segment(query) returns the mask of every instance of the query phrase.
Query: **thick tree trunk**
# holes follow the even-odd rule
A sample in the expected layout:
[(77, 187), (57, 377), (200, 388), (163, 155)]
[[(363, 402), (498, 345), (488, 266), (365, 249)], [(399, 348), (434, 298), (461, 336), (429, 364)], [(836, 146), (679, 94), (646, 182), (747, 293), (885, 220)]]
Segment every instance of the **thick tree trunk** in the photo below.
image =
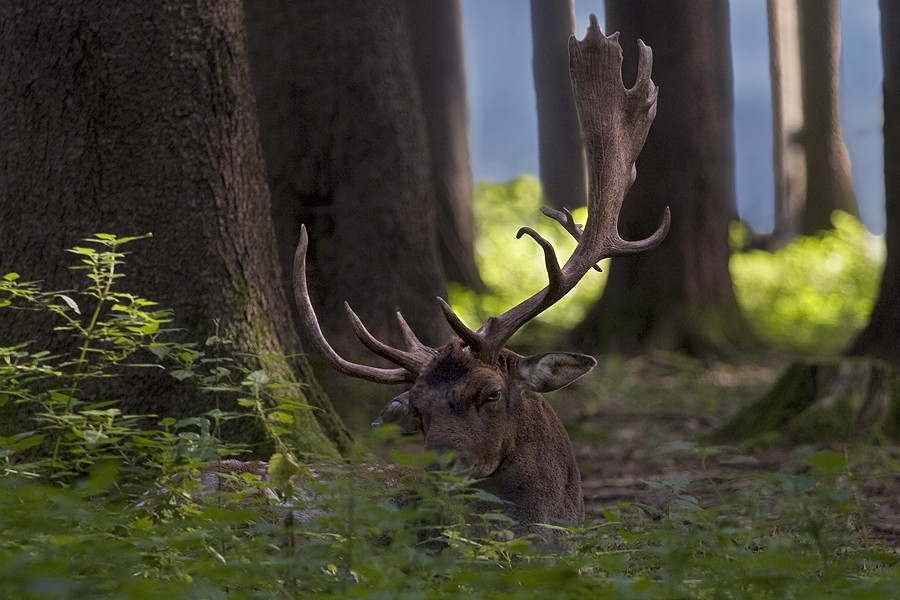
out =
[(542, 189), (548, 203), (557, 208), (574, 209), (585, 205), (587, 200), (587, 167), (581, 130), (569, 75), (568, 40), (576, 32), (573, 0), (530, 0), (533, 50), (533, 66), (538, 122), (539, 166)]
[(445, 278), (439, 255), (434, 189), (429, 181), (430, 167), (426, 127), (418, 91), (403, 4), (370, 0), (323, 0), (291, 3), (246, 1), (252, 71), (258, 99), (263, 146), (271, 184), (277, 237), (286, 278), (289, 274), (302, 222), (310, 229), (310, 288), (324, 332), (336, 349), (347, 357), (368, 360), (368, 355), (355, 336), (342, 304), (347, 300), (376, 337), (394, 345), (403, 345), (395, 314), (399, 308), (424, 342), (437, 345), (446, 341), (447, 327), (434, 298), (445, 293)]
[(437, 229), (440, 256), (448, 278), (474, 289), (483, 289), (484, 285), (476, 265), (474, 251), (475, 228), (473, 204), (473, 185), (470, 161), (468, 123), (468, 105), (461, 0), (406, 0), (407, 26), (412, 45), (415, 73), (425, 119), (430, 160), (430, 181), (434, 188), (438, 222)]
[(718, 441), (754, 440), (758, 443), (808, 443), (834, 441), (866, 441), (884, 436), (896, 440), (900, 434), (900, 374), (890, 365), (880, 361), (836, 359), (814, 363), (795, 363), (786, 370), (768, 393), (743, 409), (717, 429), (713, 437)]
[(832, 228), (831, 215), (837, 209), (859, 217), (859, 211), (853, 187), (849, 154), (842, 139), (838, 104), (839, 62), (840, 54), (840, 8), (838, 0), (798, 0), (800, 31), (801, 75), (804, 121), (802, 139), (806, 157), (806, 200), (802, 217), (802, 234), (812, 235), (819, 231)]
[[(154, 238), (127, 257), (125, 288), (175, 310), (175, 325), (185, 331), (185, 339), (201, 343), (216, 330), (233, 341), (236, 355), (297, 354), (298, 347), (284, 289), (280, 283), (268, 191), (264, 173), (248, 67), (242, 4), (238, 0), (123, 4), (98, 1), (76, 2), (11, 2), (0, 7), (0, 221), (0, 272), (15, 271), (30, 279), (43, 279), (45, 289), (69, 289), (81, 275), (66, 268), (71, 261), (63, 250), (98, 231), (129, 235), (153, 232)], [(122, 410), (175, 415), (203, 413), (215, 402), (168, 376), (143, 372), (103, 387), (120, 399)], [(330, 454), (350, 441), (324, 396), (312, 393), (304, 399), (298, 391), (298, 400), (317, 403), (319, 410), (298, 413), (296, 442), (302, 450)], [(1, 328), (7, 338), (53, 344), (51, 331), (29, 329), (30, 323), (4, 310)], [(291, 366), (283, 359), (273, 359), (268, 367), (289, 378)], [(233, 428), (231, 436), (251, 442), (258, 433)], [(260, 362), (248, 357), (248, 367)]]
[(619, 226), (624, 239), (642, 239), (651, 233), (666, 205), (671, 207), (672, 225), (666, 240), (654, 251), (612, 261), (605, 293), (575, 333), (575, 342), (584, 349), (614, 350), (629, 353), (648, 347), (675, 349), (697, 354), (727, 351), (753, 338), (740, 313), (728, 269), (729, 256), (728, 223), (737, 217), (735, 198), (732, 81), (728, 3), (724, 0), (624, 0), (606, 2), (608, 31), (620, 31), (625, 60), (626, 87), (636, 69), (636, 55), (629, 52), (638, 38), (661, 51), (654, 54), (653, 78), (660, 90), (657, 115), (637, 165), (637, 179), (624, 204)]

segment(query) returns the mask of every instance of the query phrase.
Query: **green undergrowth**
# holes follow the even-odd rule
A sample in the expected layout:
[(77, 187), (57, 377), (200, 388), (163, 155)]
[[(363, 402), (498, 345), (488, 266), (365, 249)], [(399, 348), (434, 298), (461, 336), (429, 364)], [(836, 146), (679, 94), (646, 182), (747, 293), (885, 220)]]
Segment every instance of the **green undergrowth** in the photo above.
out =
[[(126, 238), (98, 235), (77, 251), (88, 277), (84, 289), (50, 293), (12, 273), (0, 279), (0, 310), (48, 310), (73, 341), (71, 355), (52, 355), (26, 341), (0, 349), (0, 403), (31, 409), (30, 427), (0, 438), (0, 597), (21, 599), (476, 598), (883, 598), (900, 596), (897, 553), (874, 530), (882, 515), (869, 506), (861, 490), (872, 481), (897, 482), (900, 470), (896, 457), (885, 451), (875, 459), (827, 451), (811, 452), (788, 474), (742, 473), (726, 479), (717, 474), (679, 475), (645, 484), (667, 494), (662, 504), (615, 503), (585, 523), (552, 524), (562, 543), (549, 546), (518, 534), (495, 500), (454, 473), (426, 470), (436, 457), (398, 450), (407, 446), (389, 430), (382, 431), (343, 464), (313, 465), (313, 457), (297, 457), (282, 438), (291, 409), (278, 403), (280, 383), (272, 373), (244, 370), (228, 357), (226, 341), (210, 338), (217, 351), (168, 341), (171, 314), (148, 301), (120, 291)], [(115, 401), (93, 405), (81, 392), (85, 379), (104, 380), (125, 363), (136, 369), (164, 370), (176, 379), (199, 382), (200, 393), (238, 397), (237, 412), (208, 411), (186, 419), (122, 414)], [(263, 424), (277, 452), (263, 469), (227, 470), (227, 461), (249, 457), (245, 448), (220, 441), (219, 424), (228, 419), (255, 419)], [(741, 464), (754, 460), (731, 449), (679, 443), (667, 449), (708, 465)], [(367, 445), (393, 448), (389, 469), (368, 463)]]
[[(846, 213), (836, 212), (832, 218), (834, 229), (812, 236), (797, 238), (783, 248), (774, 252), (755, 250), (735, 254), (731, 260), (730, 268), (738, 299), (750, 324), (763, 340), (799, 354), (817, 356), (838, 354), (848, 346), (854, 336), (867, 322), (877, 295), (884, 259), (884, 240), (870, 234), (858, 220)], [(732, 231), (733, 242), (739, 246), (747, 233), (736, 223)]]

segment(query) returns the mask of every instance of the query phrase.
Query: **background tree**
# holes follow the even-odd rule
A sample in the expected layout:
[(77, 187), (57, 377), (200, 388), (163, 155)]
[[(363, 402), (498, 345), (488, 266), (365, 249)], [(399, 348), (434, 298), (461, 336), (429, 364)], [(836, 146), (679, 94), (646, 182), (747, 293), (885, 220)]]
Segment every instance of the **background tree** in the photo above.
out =
[[(175, 310), (175, 326), (183, 329), (185, 340), (201, 342), (218, 327), (219, 335), (232, 339), (237, 355), (295, 354), (299, 350), (286, 296), (280, 282), (271, 215), (249, 74), (242, 4), (236, 0), (163, 1), (134, 4), (124, 11), (120, 5), (96, 0), (77, 3), (21, 0), (0, 6), (0, 243), (0, 270), (44, 281), (44, 289), (68, 289), (82, 276), (69, 270), (66, 249), (98, 231), (127, 235), (153, 232), (154, 238), (128, 257), (127, 289)], [(118, 398), (123, 411), (194, 415), (210, 409), (192, 387), (146, 372), (106, 383), (98, 392)], [(297, 449), (329, 453), (346, 446), (350, 438), (323, 395), (316, 393), (308, 368), (301, 372), (309, 394), (304, 398), (298, 388), (285, 392), (320, 409), (298, 413)], [(0, 313), (3, 341), (37, 340), (39, 347), (55, 343), (51, 328), (10, 311)], [(267, 366), (286, 377), (303, 362), (272, 359)], [(255, 434), (235, 426), (231, 436), (251, 440)], [(258, 368), (258, 360), (246, 357), (246, 365)]]
[(807, 236), (824, 229), (832, 229), (831, 215), (834, 210), (842, 210), (860, 218), (853, 186), (849, 154), (842, 139), (838, 102), (840, 43), (840, 8), (838, 0), (797, 0), (799, 17), (803, 119), (802, 141), (806, 157), (806, 200), (802, 217), (801, 232)]
[(797, 4), (797, 0), (767, 0), (767, 12), (770, 74), (773, 120), (773, 162), (775, 189), (774, 227), (771, 236), (766, 236), (761, 245), (770, 248), (782, 246), (799, 233), (805, 195), (806, 177), (805, 153), (799, 139), (803, 124), (802, 91), (800, 80), (800, 68)]
[(900, 72), (900, 3), (896, 0), (880, 0), (881, 34), (884, 77), (884, 152), (886, 219), (885, 239), (887, 254), (880, 291), (868, 325), (846, 351), (849, 358), (795, 362), (785, 371), (769, 392), (740, 411), (717, 430), (717, 438), (729, 440), (751, 437), (776, 431), (792, 440), (811, 441), (843, 439), (896, 438), (900, 433), (897, 416), (900, 412), (900, 82), (897, 77)]
[(874, 307), (869, 323), (849, 349), (849, 355), (871, 356), (887, 360), (900, 369), (900, 39), (900, 3), (896, 0), (880, 0), (882, 53), (884, 73), (883, 88), (884, 126), (884, 163), (886, 214), (885, 244), (887, 253), (879, 296)]
[(375, 0), (321, 0), (295, 3), (246, 1), (253, 81), (258, 99), (263, 147), (269, 174), (279, 249), (285, 274), (289, 274), (302, 222), (310, 229), (310, 287), (324, 331), (337, 350), (352, 358), (365, 351), (353, 333), (342, 304), (347, 300), (376, 337), (393, 344), (402, 344), (394, 315), (399, 308), (425, 343), (443, 343), (447, 329), (434, 298), (445, 293), (445, 272), (439, 255), (438, 230), (452, 224), (438, 223), (427, 133), (429, 128), (424, 116), (403, 3), (382, 2)]
[(613, 261), (604, 294), (575, 332), (575, 342), (583, 348), (633, 352), (648, 346), (697, 353), (728, 350), (753, 338), (739, 310), (728, 269), (729, 256), (728, 224), (737, 217), (734, 172), (733, 95), (728, 2), (724, 0), (608, 0), (606, 4), (607, 30), (621, 32), (626, 78), (636, 72), (636, 53), (630, 53), (638, 36), (652, 48), (666, 49), (654, 55), (653, 79), (660, 88), (659, 110), (637, 165), (637, 178), (624, 205), (619, 227), (625, 239), (642, 239), (652, 232), (665, 205), (671, 207), (672, 227), (665, 241), (654, 251)]
[(534, 81), (538, 122), (539, 166), (542, 189), (548, 203), (558, 208), (574, 209), (585, 205), (587, 200), (587, 169), (581, 131), (569, 74), (568, 39), (576, 33), (573, 0), (530, 0)]
[(429, 183), (433, 184), (437, 209), (439, 253), (448, 279), (464, 284), (473, 289), (480, 289), (484, 287), (475, 262), (474, 249), (475, 228), (473, 205), (473, 184), (470, 163), (468, 102), (461, 0), (406, 0), (407, 28), (411, 40), (415, 74), (425, 119), (430, 163)]

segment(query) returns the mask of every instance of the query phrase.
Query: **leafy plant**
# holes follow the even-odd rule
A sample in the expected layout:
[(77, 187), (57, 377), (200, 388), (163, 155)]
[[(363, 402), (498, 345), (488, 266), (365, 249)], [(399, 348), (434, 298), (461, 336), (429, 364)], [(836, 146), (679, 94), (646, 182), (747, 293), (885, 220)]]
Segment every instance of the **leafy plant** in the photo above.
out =
[[(863, 491), (874, 480), (886, 485), (900, 481), (900, 467), (892, 448), (861, 453), (803, 450), (795, 468), (774, 474), (757, 469), (723, 476), (715, 467), (752, 461), (733, 449), (680, 442), (666, 444), (658, 451), (676, 456), (676, 464), (700, 461), (699, 478), (677, 473), (646, 484), (667, 495), (660, 505), (619, 504), (582, 524), (548, 524), (563, 534), (565, 546), (539, 546), (519, 535), (493, 498), (456, 474), (427, 470), (435, 455), (393, 451), (391, 470), (369, 464), (363, 446), (349, 464), (310, 465), (300, 462), (280, 435), (293, 407), (278, 403), (285, 384), (269, 371), (243, 369), (229, 353), (229, 341), (214, 334), (205, 345), (171, 344), (163, 326), (172, 315), (117, 290), (125, 239), (95, 235), (98, 256), (79, 250), (89, 276), (85, 290), (47, 293), (11, 274), (2, 280), (3, 311), (17, 307), (52, 312), (75, 341), (72, 356), (50, 355), (24, 342), (0, 350), (0, 394), (4, 401), (31, 404), (37, 417), (33, 427), (0, 440), (0, 598), (174, 598), (622, 598), (886, 598), (900, 595), (900, 561), (896, 550), (874, 536), (868, 526), (877, 520)], [(181, 421), (164, 415), (150, 422), (117, 412), (115, 403), (95, 406), (79, 398), (85, 380), (103, 380), (144, 351), (161, 361), (127, 368), (165, 369), (173, 378), (198, 384), (202, 393), (236, 395), (239, 412), (210, 411)], [(207, 475), (244, 448), (226, 446), (216, 436), (221, 423), (230, 419), (255, 419), (265, 425), (278, 451), (266, 469)], [(391, 432), (378, 432), (381, 445)]]
[[(797, 238), (784, 248), (775, 252), (751, 251), (736, 254), (731, 258), (730, 268), (738, 299), (749, 321), (761, 338), (784, 348), (800, 353), (816, 355), (836, 354), (844, 349), (856, 331), (865, 325), (877, 295), (884, 255), (883, 240), (872, 236), (859, 221), (846, 213), (836, 212), (832, 218), (835, 229), (814, 236)], [(739, 243), (744, 231), (735, 223), (731, 234)]]

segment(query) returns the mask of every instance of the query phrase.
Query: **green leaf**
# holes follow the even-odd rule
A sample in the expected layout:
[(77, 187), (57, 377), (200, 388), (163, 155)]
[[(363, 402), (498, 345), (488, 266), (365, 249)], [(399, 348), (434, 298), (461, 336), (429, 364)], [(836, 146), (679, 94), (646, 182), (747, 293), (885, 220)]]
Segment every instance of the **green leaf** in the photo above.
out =
[(82, 247), (73, 247), (73, 248), (65, 250), (72, 253), (77, 254), (88, 256), (92, 256), (97, 254), (96, 250), (92, 248)]
[(294, 422), (294, 418), (291, 414), (281, 411), (276, 411), (269, 415), (270, 419), (277, 421), (281, 423), (290, 424)]
[(171, 376), (180, 381), (182, 381), (194, 377), (195, 374), (191, 371), (183, 370), (177, 370), (169, 372)]
[(19, 279), (20, 275), (14, 272), (10, 272), (3, 276), (3, 279), (7, 281), (14, 281), (18, 279)]
[(81, 313), (80, 309), (77, 303), (73, 299), (68, 296), (61, 294), (57, 295), (71, 308), (78, 314), (80, 315)]
[(308, 469), (301, 465), (294, 455), (291, 453), (284, 454), (280, 453), (275, 453), (269, 458), (268, 472), (271, 482), (287, 496), (291, 495), (292, 488), (291, 477), (306, 472), (308, 473)]
[(848, 462), (844, 454), (829, 450), (822, 450), (813, 455), (810, 460), (811, 465), (824, 471), (831, 472), (846, 469)]
[(158, 359), (162, 360), (169, 354), (170, 350), (168, 346), (161, 344), (154, 343), (147, 346), (148, 350), (155, 355)]

